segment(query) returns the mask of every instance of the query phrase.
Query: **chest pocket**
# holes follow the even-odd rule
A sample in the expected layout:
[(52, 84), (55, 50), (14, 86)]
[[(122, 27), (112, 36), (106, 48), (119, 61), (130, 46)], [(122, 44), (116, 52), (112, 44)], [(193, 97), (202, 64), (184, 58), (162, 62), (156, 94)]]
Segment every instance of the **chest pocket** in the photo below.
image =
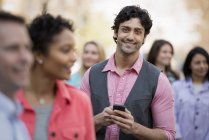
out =
[(71, 126), (73, 127), (67, 128), (62, 130), (62, 140), (85, 140), (86, 131), (84, 127), (74, 126), (75, 127)]

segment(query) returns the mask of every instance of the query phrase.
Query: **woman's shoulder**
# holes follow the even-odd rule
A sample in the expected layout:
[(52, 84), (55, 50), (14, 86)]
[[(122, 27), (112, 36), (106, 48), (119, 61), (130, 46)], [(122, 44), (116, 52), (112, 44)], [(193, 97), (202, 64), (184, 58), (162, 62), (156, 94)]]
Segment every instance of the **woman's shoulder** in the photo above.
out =
[(176, 80), (178, 81), (174, 81), (172, 84), (173, 87), (180, 87), (184, 86), (187, 82), (186, 80)]

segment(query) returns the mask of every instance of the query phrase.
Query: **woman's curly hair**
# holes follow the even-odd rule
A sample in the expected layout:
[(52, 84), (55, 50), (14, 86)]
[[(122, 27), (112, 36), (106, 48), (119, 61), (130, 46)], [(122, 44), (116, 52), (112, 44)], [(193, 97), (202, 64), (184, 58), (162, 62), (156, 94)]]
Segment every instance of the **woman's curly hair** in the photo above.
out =
[(65, 29), (68, 29), (73, 32), (74, 31), (73, 27), (73, 23), (71, 20), (67, 20), (63, 18), (60, 16), (55, 17), (51, 15), (46, 13), (47, 14), (44, 14), (35, 18), (29, 26), (29, 32), (33, 45), (32, 51), (37, 51), (44, 54), (47, 54), (48, 48), (54, 37), (55, 36)]

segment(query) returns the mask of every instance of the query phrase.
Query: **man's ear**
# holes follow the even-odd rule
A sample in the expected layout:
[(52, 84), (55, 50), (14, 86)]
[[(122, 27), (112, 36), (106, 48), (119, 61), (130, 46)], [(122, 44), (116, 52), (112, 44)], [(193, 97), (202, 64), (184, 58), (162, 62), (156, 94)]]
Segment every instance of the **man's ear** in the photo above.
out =
[(113, 38), (116, 44), (117, 44), (117, 34), (118, 33), (114, 32)]
[(113, 38), (117, 38), (117, 34), (118, 33), (114, 32)]
[(145, 35), (143, 40), (142, 45), (143, 45), (146, 39), (147, 35)]

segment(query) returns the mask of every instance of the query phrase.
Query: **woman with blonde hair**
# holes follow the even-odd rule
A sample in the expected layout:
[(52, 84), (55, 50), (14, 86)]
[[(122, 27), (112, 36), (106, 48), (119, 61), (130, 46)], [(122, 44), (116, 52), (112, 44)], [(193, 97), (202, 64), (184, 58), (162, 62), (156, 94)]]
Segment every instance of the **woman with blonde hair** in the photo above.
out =
[(74, 86), (78, 88), (80, 87), (81, 80), (83, 76), (87, 69), (88, 69), (95, 64), (100, 62), (104, 60), (105, 60), (105, 53), (103, 48), (98, 42), (94, 41), (89, 41), (84, 44), (82, 55), (82, 62), (80, 70), (71, 76), (69, 80), (67, 81), (69, 84)]

